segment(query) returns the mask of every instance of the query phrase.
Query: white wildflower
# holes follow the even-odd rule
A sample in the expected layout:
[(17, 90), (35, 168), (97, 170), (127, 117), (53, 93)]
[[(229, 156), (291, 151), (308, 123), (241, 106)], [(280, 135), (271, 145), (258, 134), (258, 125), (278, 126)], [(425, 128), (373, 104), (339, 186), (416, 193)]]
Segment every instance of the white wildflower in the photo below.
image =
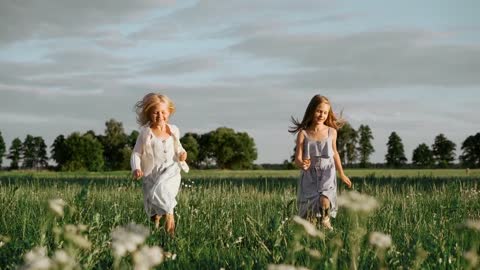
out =
[(177, 256), (177, 254), (173, 254), (170, 252), (164, 252), (163, 255), (164, 255), (166, 259), (173, 260), (175, 260)]
[(71, 269), (75, 269), (76, 263), (73, 257), (72, 257), (65, 251), (60, 249), (60, 250), (55, 251), (55, 253), (53, 257), (53, 260), (57, 266), (57, 268), (65, 270)]
[(137, 270), (147, 270), (163, 262), (164, 258), (163, 251), (160, 247), (156, 246), (152, 247), (143, 246), (140, 250), (134, 252), (133, 255), (134, 269)]
[(84, 235), (80, 234), (87, 229), (86, 225), (75, 225), (69, 224), (65, 226), (64, 231), (64, 238), (79, 247), (84, 249), (88, 249), (91, 247), (91, 243)]
[(469, 264), (472, 268), (476, 266), (480, 262), (478, 254), (474, 251), (470, 250), (470, 251), (464, 253), (463, 256), (469, 263)]
[(292, 219), (298, 224), (301, 225), (308, 234), (314, 237), (324, 238), (324, 234), (318, 230), (317, 230), (313, 224), (302, 218), (298, 216), (296, 216)]
[(380, 232), (372, 232), (370, 235), (369, 240), (370, 244), (380, 249), (385, 249), (389, 248), (392, 244), (392, 240), (390, 235), (387, 235)]
[(236, 241), (235, 240), (234, 244), (238, 244), (242, 242), (244, 237), (238, 237)]
[(376, 209), (379, 205), (375, 198), (367, 195), (361, 194), (355, 190), (350, 192), (346, 192), (339, 196), (337, 201), (339, 206), (344, 207), (354, 212), (362, 212), (367, 213), (372, 211)]
[(49, 200), (49, 206), (50, 210), (52, 210), (54, 214), (59, 215), (57, 216), (63, 217), (64, 213), (64, 208), (66, 204), (64, 200), (62, 199), (51, 199), (53, 200)]
[(143, 244), (145, 240), (149, 233), (149, 230), (144, 226), (131, 223), (124, 227), (118, 227), (113, 230), (111, 234), (112, 240), (112, 246), (115, 256), (119, 257), (123, 257), (127, 252), (132, 252), (136, 250), (139, 245)]
[(473, 230), (480, 231), (480, 220), (467, 220), (467, 222), (465, 224), (466, 227)]
[(307, 251), (309, 255), (315, 258), (319, 259), (321, 258), (321, 254), (318, 250), (314, 249), (308, 249)]
[(0, 235), (0, 248), (4, 246), (4, 245), (10, 241), (10, 238), (6, 236)]
[(26, 253), (25, 258), (25, 264), (19, 269), (32, 270), (37, 270), (50, 269), (52, 266), (52, 262), (48, 256), (46, 256), (47, 252), (45, 247), (37, 247)]
[(275, 265), (273, 264), (269, 264), (267, 269), (270, 270), (309, 270), (308, 268), (302, 267), (297, 267), (292, 265), (280, 264)]

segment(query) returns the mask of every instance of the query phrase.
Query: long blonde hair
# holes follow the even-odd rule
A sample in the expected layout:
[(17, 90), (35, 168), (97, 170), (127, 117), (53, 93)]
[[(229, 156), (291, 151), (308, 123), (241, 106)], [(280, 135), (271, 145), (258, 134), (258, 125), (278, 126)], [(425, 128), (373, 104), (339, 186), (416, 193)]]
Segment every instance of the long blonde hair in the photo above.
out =
[(142, 126), (147, 124), (150, 122), (149, 115), (150, 109), (154, 106), (162, 102), (167, 104), (170, 114), (173, 114), (175, 111), (175, 106), (171, 99), (164, 95), (157, 93), (149, 93), (144, 96), (142, 100), (138, 101), (135, 105), (135, 109), (137, 116), (137, 123)]
[(317, 106), (323, 103), (329, 105), (330, 107), (327, 119), (326, 119), (324, 124), (337, 130), (343, 126), (344, 122), (341, 118), (337, 118), (333, 111), (331, 104), (328, 98), (324, 96), (318, 95), (313, 96), (308, 105), (304, 114), (302, 121), (300, 122), (292, 116), (291, 120), (294, 126), (289, 127), (289, 132), (294, 134), (298, 132), (302, 129), (307, 129), (312, 126), (314, 116)]

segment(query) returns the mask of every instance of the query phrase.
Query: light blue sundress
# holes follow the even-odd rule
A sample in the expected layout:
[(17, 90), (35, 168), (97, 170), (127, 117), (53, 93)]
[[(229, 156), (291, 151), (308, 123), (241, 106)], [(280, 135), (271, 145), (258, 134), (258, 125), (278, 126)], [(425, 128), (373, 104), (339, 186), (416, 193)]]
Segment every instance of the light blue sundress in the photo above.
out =
[(336, 170), (333, 157), (332, 127), (328, 127), (328, 137), (322, 140), (315, 140), (308, 137), (307, 133), (303, 129), (304, 138), (303, 153), (305, 158), (311, 158), (311, 166), (306, 170), (302, 170), (298, 186), (298, 201), (299, 215), (303, 218), (314, 216), (321, 216), (321, 211), (320, 196), (324, 196), (328, 198), (330, 202), (330, 216), (335, 217), (337, 213), (337, 187)]

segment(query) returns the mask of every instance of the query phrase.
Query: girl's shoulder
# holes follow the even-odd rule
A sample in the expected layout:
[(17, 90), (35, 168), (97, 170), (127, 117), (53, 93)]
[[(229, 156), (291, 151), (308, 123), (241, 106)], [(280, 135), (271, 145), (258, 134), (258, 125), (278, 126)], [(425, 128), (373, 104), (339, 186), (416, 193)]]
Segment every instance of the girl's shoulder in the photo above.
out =
[(150, 129), (149, 125), (144, 125), (139, 128), (139, 133), (141, 134), (150, 133), (151, 129)]
[(303, 140), (306, 136), (306, 130), (302, 128), (300, 129), (299, 129), (297, 134), (297, 138)]
[(335, 135), (337, 134), (337, 129), (333, 127), (329, 127), (331, 133)]
[(334, 128), (329, 126), (328, 128), (329, 130), (329, 135), (335, 138), (337, 137), (337, 129)]
[(176, 125), (172, 124), (168, 124), (169, 127), (171, 132), (176, 136), (178, 137), (180, 133), (179, 129)]

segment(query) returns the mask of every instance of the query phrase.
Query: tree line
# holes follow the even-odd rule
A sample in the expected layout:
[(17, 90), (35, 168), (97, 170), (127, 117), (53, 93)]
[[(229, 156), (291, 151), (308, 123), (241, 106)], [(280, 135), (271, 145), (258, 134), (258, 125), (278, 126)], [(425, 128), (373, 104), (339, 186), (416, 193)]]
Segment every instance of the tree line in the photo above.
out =
[[(13, 139), (7, 154), (5, 143), (0, 131), (0, 168), (4, 157), (11, 160), (9, 169), (54, 169), (62, 171), (99, 171), (130, 170), (130, 157), (139, 133), (138, 131), (133, 131), (129, 134), (125, 133), (122, 123), (110, 118), (105, 124), (105, 134), (96, 134), (91, 129), (85, 133), (74, 132), (67, 136), (63, 135), (57, 136), (50, 147), (51, 155), (47, 158), (47, 146), (42, 137), (35, 137), (28, 134), (23, 141), (18, 138)], [(257, 159), (257, 152), (254, 140), (245, 132), (236, 132), (230, 128), (222, 127), (204, 134), (186, 133), (180, 140), (188, 153), (188, 160), (192, 167), (199, 168), (246, 169), (254, 168), (253, 162)], [(51, 168), (48, 163), (51, 158), (57, 164)]]
[[(138, 131), (133, 131), (129, 134), (125, 133), (122, 123), (110, 118), (105, 124), (105, 134), (96, 134), (91, 129), (85, 133), (74, 132), (67, 136), (61, 135), (57, 136), (50, 147), (51, 156), (47, 158), (47, 146), (42, 137), (27, 135), (23, 141), (18, 138), (13, 139), (8, 152), (0, 130), (0, 168), (5, 157), (11, 161), (8, 169), (54, 169), (64, 171), (76, 171), (80, 170), (97, 171), (130, 170), (130, 157), (138, 135)], [(257, 151), (254, 139), (244, 132), (238, 132), (228, 127), (220, 127), (215, 130), (202, 134), (188, 132), (179, 139), (188, 153), (188, 162), (193, 168), (248, 169), (259, 168), (253, 163), (257, 158)], [(366, 168), (371, 166), (370, 157), (375, 150), (372, 144), (373, 134), (368, 125), (360, 125), (356, 131), (348, 122), (338, 131), (337, 146), (342, 164), (352, 167)], [(430, 146), (424, 143), (417, 146), (413, 151), (410, 166), (421, 168), (448, 168), (454, 165), (456, 145), (442, 134), (438, 134), (434, 139), (434, 143)], [(459, 158), (461, 166), (469, 168), (480, 168), (480, 133), (466, 137), (461, 146), (462, 153)], [(385, 160), (385, 166), (395, 168), (405, 167), (407, 162), (401, 137), (393, 131), (388, 138)], [(285, 161), (281, 168), (293, 168), (292, 163)], [(49, 166), (48, 160), (53, 160), (57, 165)]]
[[(369, 159), (374, 150), (371, 142), (373, 139), (373, 133), (368, 125), (361, 125), (356, 131), (348, 122), (338, 131), (337, 146), (342, 163), (351, 166), (355, 164), (362, 168), (371, 166)], [(411, 161), (411, 166), (419, 168), (445, 168), (454, 167), (456, 144), (450, 140), (443, 134), (439, 134), (434, 138), (434, 142), (430, 147), (425, 143), (419, 144), (413, 151)], [(399, 135), (394, 130), (388, 138), (387, 145), (387, 152), (385, 156), (385, 167), (398, 168), (405, 167), (407, 164), (403, 143)], [(461, 166), (469, 168), (480, 168), (480, 133), (469, 136), (464, 140), (461, 146), (462, 153), (459, 158)]]

